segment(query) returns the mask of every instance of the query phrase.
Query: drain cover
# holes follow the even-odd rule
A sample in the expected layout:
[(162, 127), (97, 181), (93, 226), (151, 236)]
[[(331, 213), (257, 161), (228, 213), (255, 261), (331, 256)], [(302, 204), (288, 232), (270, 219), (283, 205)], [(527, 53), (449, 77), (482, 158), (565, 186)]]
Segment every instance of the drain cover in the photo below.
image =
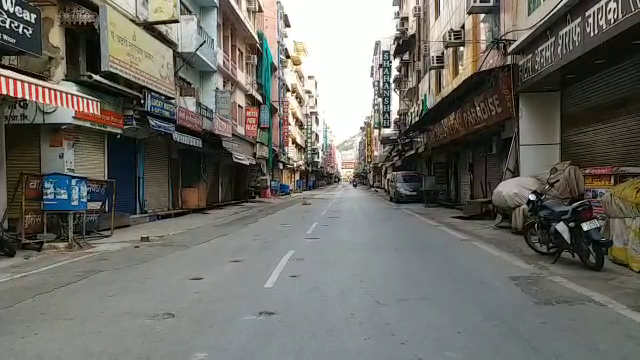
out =
[(200, 280), (203, 280), (203, 277), (192, 277), (188, 279), (191, 280), (196, 281)]
[(257, 313), (247, 316), (246, 315), (243, 319), (249, 320), (260, 319), (276, 316), (277, 316), (277, 313), (273, 311), (261, 311)]
[(234, 259), (229, 261), (231, 263), (240, 263), (244, 261), (244, 259)]
[(289, 260), (291, 261), (303, 261), (304, 259), (305, 258), (297, 257), (299, 258), (293, 258)]
[(164, 320), (168, 320), (172, 319), (176, 317), (176, 314), (171, 312), (162, 312), (164, 313), (153, 314), (150, 318), (149, 316), (149, 320), (160, 321)]

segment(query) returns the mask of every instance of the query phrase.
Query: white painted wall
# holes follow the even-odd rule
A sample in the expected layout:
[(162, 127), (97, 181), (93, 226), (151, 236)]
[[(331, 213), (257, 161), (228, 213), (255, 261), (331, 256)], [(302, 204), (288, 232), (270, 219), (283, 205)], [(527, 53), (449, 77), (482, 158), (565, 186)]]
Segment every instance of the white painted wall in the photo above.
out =
[(561, 160), (561, 92), (550, 92), (548, 93), (523, 93), (519, 95), (520, 129), (520, 142), (519, 146), (520, 166), (520, 176), (529, 176), (543, 172)]

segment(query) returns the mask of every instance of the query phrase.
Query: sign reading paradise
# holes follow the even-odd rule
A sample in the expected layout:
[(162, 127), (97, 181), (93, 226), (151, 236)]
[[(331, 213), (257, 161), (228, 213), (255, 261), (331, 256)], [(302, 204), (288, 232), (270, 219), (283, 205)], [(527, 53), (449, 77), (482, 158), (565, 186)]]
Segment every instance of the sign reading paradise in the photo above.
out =
[(119, 75), (169, 97), (175, 97), (174, 60), (173, 50), (156, 39), (109, 5), (100, 5), (100, 26), (101, 70), (111, 72)]
[(383, 50), (382, 53), (382, 119), (382, 128), (391, 128), (391, 70), (392, 64), (391, 55), (389, 50)]

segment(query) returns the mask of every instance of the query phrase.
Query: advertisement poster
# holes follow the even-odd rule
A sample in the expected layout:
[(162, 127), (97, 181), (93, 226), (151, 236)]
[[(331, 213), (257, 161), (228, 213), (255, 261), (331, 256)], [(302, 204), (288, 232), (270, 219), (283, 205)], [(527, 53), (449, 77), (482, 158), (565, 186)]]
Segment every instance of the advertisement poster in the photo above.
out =
[(227, 90), (216, 90), (216, 113), (220, 116), (226, 119), (231, 119), (231, 92)]
[(173, 50), (156, 39), (110, 6), (103, 4), (100, 8), (100, 22), (101, 70), (114, 73), (168, 96), (174, 97), (176, 92), (174, 73), (174, 59)]
[(245, 135), (251, 138), (257, 138), (258, 130), (258, 126), (260, 111), (259, 107), (246, 107), (246, 118), (245, 131)]

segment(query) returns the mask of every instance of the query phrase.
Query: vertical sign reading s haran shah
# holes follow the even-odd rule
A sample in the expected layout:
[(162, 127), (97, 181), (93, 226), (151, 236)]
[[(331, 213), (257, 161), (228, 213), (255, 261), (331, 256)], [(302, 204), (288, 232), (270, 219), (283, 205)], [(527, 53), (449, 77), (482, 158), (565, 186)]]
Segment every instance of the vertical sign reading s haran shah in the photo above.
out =
[(386, 129), (391, 128), (391, 70), (392, 64), (390, 50), (383, 50), (382, 53), (382, 121), (382, 128)]

